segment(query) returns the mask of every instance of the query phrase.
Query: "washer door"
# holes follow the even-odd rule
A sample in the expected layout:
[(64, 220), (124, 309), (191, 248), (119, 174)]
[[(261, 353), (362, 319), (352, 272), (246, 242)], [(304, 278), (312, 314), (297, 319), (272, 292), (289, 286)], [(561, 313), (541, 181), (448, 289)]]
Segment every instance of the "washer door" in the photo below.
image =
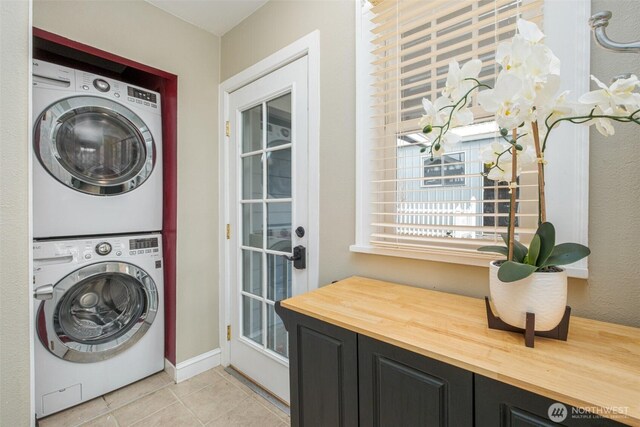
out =
[(34, 127), (34, 150), (41, 164), (55, 179), (72, 189), (92, 195), (117, 195), (133, 190), (143, 183), (151, 175), (155, 162), (155, 147), (151, 133), (142, 119), (129, 109), (118, 103), (108, 99), (91, 96), (77, 96), (58, 101), (47, 108), (38, 118)]
[(108, 359), (122, 352), (140, 340), (152, 324), (158, 309), (158, 293), (155, 283), (145, 271), (131, 264), (119, 262), (103, 262), (84, 267), (68, 275), (54, 286), (53, 298), (40, 304), (37, 315), (37, 333), (41, 342), (51, 353), (65, 360), (76, 362), (94, 362)]

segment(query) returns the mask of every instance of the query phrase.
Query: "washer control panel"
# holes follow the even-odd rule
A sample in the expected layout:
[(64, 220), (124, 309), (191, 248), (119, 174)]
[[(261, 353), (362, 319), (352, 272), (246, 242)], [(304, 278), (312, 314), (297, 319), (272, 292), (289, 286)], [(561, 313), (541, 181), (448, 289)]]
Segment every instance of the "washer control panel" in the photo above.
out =
[(111, 87), (109, 83), (105, 80), (100, 78), (97, 78), (93, 80), (93, 86), (98, 90), (101, 92), (107, 92), (109, 91)]
[(147, 238), (129, 239), (129, 255), (146, 254), (151, 254), (159, 252), (159, 241), (158, 237), (151, 237)]
[(103, 256), (107, 255), (112, 252), (112, 247), (110, 243), (106, 242), (102, 242), (97, 245), (96, 244), (95, 250), (97, 254)]
[(131, 256), (140, 257), (148, 257), (161, 259), (162, 253), (162, 246), (161, 235), (157, 234), (121, 236), (66, 240), (33, 241), (34, 261), (34, 267), (36, 271), (44, 266), (57, 264), (101, 262), (107, 260), (121, 259), (125, 260)]

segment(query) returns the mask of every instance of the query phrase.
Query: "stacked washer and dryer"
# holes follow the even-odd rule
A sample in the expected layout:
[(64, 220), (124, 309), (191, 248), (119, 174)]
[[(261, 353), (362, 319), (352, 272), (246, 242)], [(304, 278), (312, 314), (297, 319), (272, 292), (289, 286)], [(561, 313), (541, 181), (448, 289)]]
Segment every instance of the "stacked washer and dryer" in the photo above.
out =
[(162, 240), (162, 137), (161, 102), (159, 93), (93, 74), (41, 61), (33, 61), (33, 214), (34, 245), (35, 383), (36, 418), (40, 418), (94, 398), (162, 370), (164, 366), (164, 311)]

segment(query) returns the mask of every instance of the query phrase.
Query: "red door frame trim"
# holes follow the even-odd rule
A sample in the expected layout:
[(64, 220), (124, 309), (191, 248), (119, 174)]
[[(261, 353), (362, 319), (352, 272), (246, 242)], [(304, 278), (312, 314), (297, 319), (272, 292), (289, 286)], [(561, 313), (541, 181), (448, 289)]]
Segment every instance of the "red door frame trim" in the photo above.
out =
[(105, 51), (38, 28), (33, 27), (33, 37), (50, 42), (115, 63), (129, 67), (143, 73), (149, 82), (153, 82), (162, 96), (163, 142), (163, 189), (164, 193), (163, 208), (163, 230), (164, 284), (165, 306), (165, 356), (175, 367), (176, 361), (176, 242), (177, 220), (177, 96), (178, 76)]

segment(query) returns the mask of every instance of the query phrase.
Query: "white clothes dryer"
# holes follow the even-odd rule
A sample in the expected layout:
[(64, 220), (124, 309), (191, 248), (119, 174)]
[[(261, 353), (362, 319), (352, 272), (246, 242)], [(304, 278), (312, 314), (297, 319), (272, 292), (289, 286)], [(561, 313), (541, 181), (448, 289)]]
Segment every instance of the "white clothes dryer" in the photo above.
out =
[(34, 60), (33, 65), (33, 221), (34, 237), (38, 238), (160, 231), (162, 227), (162, 134), (161, 99), (158, 93), (108, 78), (42, 61)]
[(34, 241), (35, 381), (35, 397), (36, 417), (40, 418), (94, 398), (160, 371), (164, 369), (164, 308), (162, 244), (160, 234), (139, 235), (67, 240)]

